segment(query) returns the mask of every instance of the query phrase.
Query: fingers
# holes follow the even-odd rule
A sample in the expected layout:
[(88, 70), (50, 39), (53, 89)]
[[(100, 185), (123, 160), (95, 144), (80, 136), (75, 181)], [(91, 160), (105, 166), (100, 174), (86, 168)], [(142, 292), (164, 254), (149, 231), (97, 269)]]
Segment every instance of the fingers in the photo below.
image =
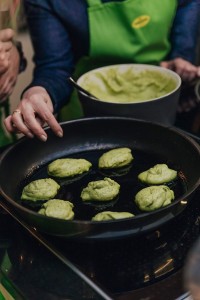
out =
[(15, 128), (13, 126), (12, 120), (12, 116), (10, 115), (5, 119), (4, 120), (4, 125), (5, 125), (7, 130), (11, 133), (15, 132)]
[(10, 56), (8, 52), (5, 52), (1, 53), (0, 51), (0, 76), (3, 72), (4, 73), (8, 70), (9, 66), (9, 56)]
[[(22, 106), (23, 118), (24, 125), (35, 135), (41, 140), (44, 141), (48, 140), (47, 139), (47, 135), (41, 125), (44, 125), (45, 121), (42, 116), (39, 115), (38, 110), (37, 113), (37, 118), (36, 115), (35, 111), (33, 108), (29, 103), (24, 101), (24, 105)], [(21, 127), (20, 128), (16, 122), (15, 124), (20, 131), (25, 134)], [(46, 112), (47, 108), (42, 105), (43, 108)], [(39, 123), (38, 120), (41, 120)], [(50, 111), (49, 112), (50, 114)]]
[(191, 81), (198, 76), (200, 76), (200, 69), (195, 66), (189, 62), (181, 58), (176, 58), (176, 59), (169, 61), (164, 61), (160, 63), (161, 66), (172, 70), (176, 72), (182, 79), (184, 81)]
[[(48, 125), (57, 136), (61, 137), (63, 136), (63, 132), (61, 127), (58, 123), (56, 119), (51, 111), (51, 106), (48, 106), (47, 103), (49, 102), (39, 102), (41, 103), (35, 101), (34, 109), (37, 113), (36, 116), (41, 120)], [(31, 127), (33, 132), (33, 125), (34, 124), (27, 123), (28, 121), (25, 120), (27, 124), (28, 124), (30, 129)], [(34, 132), (37, 135), (39, 135), (39, 133), (35, 131)]]
[(171, 64), (173, 64), (173, 70), (181, 77), (183, 81), (191, 81), (198, 76), (198, 68), (189, 62), (181, 58), (178, 58), (171, 61)]
[(13, 38), (15, 33), (13, 32), (15, 31), (10, 28), (6, 28), (8, 29), (4, 29), (0, 30), (0, 41), (5, 42), (12, 41)]
[(167, 68), (168, 66), (168, 62), (166, 61), (162, 61), (160, 64), (161, 67)]
[(47, 141), (47, 134), (43, 127), (44, 124), (49, 125), (49, 126), (57, 136), (62, 137), (63, 135), (63, 131), (53, 114), (53, 107), (52, 102), (46, 90), (43, 87), (37, 86), (36, 87), (32, 87), (25, 92), (23, 98), (17, 108), (12, 115), (5, 119), (5, 125), (9, 132), (18, 132), (18, 131), (28, 137), (36, 136), (42, 141)]
[(7, 98), (8, 100), (8, 98), (12, 93), (14, 89), (14, 86), (10, 86), (12, 87), (8, 87), (8, 91), (7, 88), (4, 92), (0, 93), (0, 103), (4, 102)]
[(0, 30), (0, 74), (1, 74), (7, 71), (9, 67), (10, 63), (11, 53), (13, 46), (13, 44), (12, 39), (14, 35), (14, 31), (11, 29)]
[[(13, 112), (12, 117), (12, 123), (14, 128), (25, 135), (29, 137), (33, 137), (32, 133), (31, 132), (24, 122), (22, 115), (22, 113), (20, 109), (17, 109)], [(33, 112), (32, 115), (34, 114)]]
[(176, 66), (176, 72), (180, 75), (184, 82), (185, 81), (190, 81), (194, 79), (197, 75), (197, 67), (196, 67), (189, 63), (182, 64), (178, 63)]
[(13, 46), (12, 42), (8, 42), (4, 43), (0, 42), (0, 75), (8, 70), (9, 67), (11, 67), (11, 53)]
[[(34, 136), (34, 135), (30, 129), (28, 127), (23, 118), (21, 110), (17, 109), (13, 112), (13, 114), (7, 117), (4, 121), (4, 123), (8, 131), (11, 132), (21, 133), (30, 138), (33, 138)], [(33, 110), (29, 117), (31, 121), (32, 120), (34, 121), (30, 122), (30, 123), (34, 124), (32, 126), (36, 129), (33, 129), (37, 132), (38, 131), (39, 136), (40, 140), (45, 141), (47, 140), (47, 136), (44, 130), (41, 127), (41, 130), (38, 130), (39, 124), (37, 124), (37, 121), (34, 115), (34, 114)]]
[(9, 51), (2, 53), (0, 51), (0, 100), (6, 99), (4, 98), (8, 96), (12, 93), (12, 92), (18, 77), (20, 60), (18, 51), (17, 51), (16, 47), (12, 47), (11, 51)]
[[(42, 141), (47, 141), (47, 135), (42, 126), (45, 124), (49, 125), (54, 132), (57, 136), (61, 137), (63, 136), (63, 132), (61, 127), (58, 123), (50, 109), (51, 106), (48, 106), (47, 103), (38, 96), (36, 101), (34, 104), (34, 99), (32, 98), (33, 103), (31, 103), (29, 99), (24, 98), (21, 102), (17, 109), (13, 113), (13, 114), (5, 119), (4, 123), (6, 127), (9, 132), (19, 132), (23, 134), (28, 137), (32, 138), (34, 136), (38, 137)], [(39, 99), (39, 104), (38, 102)]]
[(173, 65), (172, 61), (162, 61), (160, 64), (160, 66), (168, 69), (173, 70)]

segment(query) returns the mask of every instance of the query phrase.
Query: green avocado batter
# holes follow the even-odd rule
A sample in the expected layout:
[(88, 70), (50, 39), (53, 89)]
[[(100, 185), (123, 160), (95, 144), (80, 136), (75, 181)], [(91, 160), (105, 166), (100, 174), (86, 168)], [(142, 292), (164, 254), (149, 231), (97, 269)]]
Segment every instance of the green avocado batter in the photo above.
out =
[(109, 178), (104, 178), (103, 180), (93, 181), (89, 182), (88, 186), (83, 189), (81, 193), (81, 197), (83, 201), (110, 201), (112, 200), (119, 194), (120, 186), (118, 183), (113, 180)]
[(58, 199), (52, 199), (43, 204), (42, 208), (39, 210), (39, 214), (40, 214), (51, 217), (67, 220), (71, 220), (74, 218), (74, 214), (73, 210), (72, 210), (74, 206), (71, 202)]
[(167, 94), (171, 92), (176, 88), (176, 84), (175, 80), (171, 78), (168, 74), (163, 73), (156, 70), (140, 70), (142, 71), (134, 70), (133, 66), (123, 71), (118, 69), (118, 67), (114, 67), (103, 70), (88, 72), (88, 74), (85, 74), (81, 83), (81, 86), (99, 99), (108, 102), (125, 103), (138, 102), (145, 101), (157, 98)]
[(60, 186), (57, 182), (50, 178), (44, 178), (46, 179), (41, 179), (33, 181), (24, 187), (21, 197), (22, 200), (30, 200), (35, 202), (38, 200), (48, 200), (54, 198), (60, 188)]
[(127, 218), (133, 217), (135, 216), (131, 213), (127, 212), (117, 212), (107, 211), (103, 211), (105, 212), (101, 212), (95, 215), (92, 219), (92, 221), (98, 221), (115, 220)]
[(143, 172), (138, 175), (138, 179), (142, 182), (146, 183), (150, 185), (157, 185), (165, 183), (167, 183), (176, 179), (177, 175), (177, 171), (174, 170), (169, 168), (168, 167), (166, 164), (158, 164), (156, 165), (148, 170), (147, 170)]
[(103, 169), (116, 168), (120, 168), (125, 166), (131, 163), (133, 159), (133, 157), (131, 153), (131, 149), (127, 148), (116, 148), (118, 149), (113, 149), (103, 154), (99, 159), (98, 166)]
[(54, 177), (64, 178), (68, 177), (72, 177), (83, 173), (89, 171), (92, 165), (90, 162), (84, 159), (77, 159), (69, 158), (66, 158), (62, 159), (58, 159), (54, 161), (48, 165), (48, 174)]
[(166, 186), (165, 185), (162, 185), (158, 186), (151, 186), (143, 189), (138, 192), (135, 197), (135, 202), (141, 211), (153, 211), (160, 208), (168, 205), (171, 204), (172, 200), (174, 200), (174, 192)]

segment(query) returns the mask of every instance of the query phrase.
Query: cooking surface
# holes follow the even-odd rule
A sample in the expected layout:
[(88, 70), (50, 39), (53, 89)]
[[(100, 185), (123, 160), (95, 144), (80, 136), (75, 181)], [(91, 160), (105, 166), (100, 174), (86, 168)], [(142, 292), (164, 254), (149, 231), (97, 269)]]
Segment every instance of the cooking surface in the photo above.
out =
[[(153, 294), (158, 292), (155, 288), (154, 293), (149, 293), (152, 289), (151, 285), (157, 283), (157, 287), (159, 286), (158, 282), (179, 271), (183, 265), (187, 252), (199, 234), (199, 226), (200, 212), (199, 201), (200, 193), (198, 192), (193, 203), (181, 217), (153, 232), (137, 238), (103, 242), (85, 243), (72, 242), (61, 240), (54, 238), (50, 238), (51, 242), (67, 257), (78, 266), (95, 282), (106, 288), (115, 297), (121, 299), (128, 299), (128, 294), (136, 297), (131, 299), (142, 299), (145, 293), (151, 299), (161, 299)], [(172, 299), (179, 296), (180, 291), (175, 290), (172, 298), (172, 294), (163, 296), (162, 299)], [(139, 290), (135, 292), (132, 290), (143, 289), (140, 294)], [(181, 281), (181, 274), (179, 279)]]
[[(9, 279), (22, 290), (27, 299), (35, 299), (35, 291), (44, 297), (36, 299), (67, 299), (83, 299), (83, 295), (87, 295), (85, 299), (131, 299), (168, 300), (175, 299), (185, 292), (182, 286), (182, 268), (184, 261), (189, 249), (193, 244), (199, 235), (200, 208), (199, 203), (200, 192), (198, 191), (192, 203), (183, 214), (169, 224), (167, 224), (155, 231), (137, 238), (102, 242), (80, 242), (61, 239), (41, 235), (36, 231), (27, 233), (24, 229), (11, 219), (8, 215), (3, 215), (9, 219), (4, 222), (10, 226), (0, 226), (5, 229), (0, 231), (0, 242), (3, 234), (5, 239), (6, 230), (10, 241), (9, 242), (7, 248), (0, 247), (6, 251), (12, 266), (4, 268), (4, 272)], [(90, 285), (88, 286), (82, 276), (84, 273), (94, 284), (98, 292), (98, 286), (103, 294), (99, 295)], [(71, 269), (71, 265), (78, 268), (78, 273)], [(170, 288), (170, 296), (166, 292), (166, 288)], [(33, 234), (37, 239), (32, 238)], [(46, 246), (44, 248), (41, 243)]]
[[(127, 300), (131, 299), (142, 300), (169, 300), (178, 298), (184, 293), (182, 276), (184, 261), (189, 250), (199, 235), (200, 225), (200, 207), (199, 203), (200, 191), (197, 191), (193, 200), (184, 212), (169, 223), (149, 233), (138, 237), (114, 241), (86, 242), (66, 240), (48, 236), (31, 229), (25, 224), (19, 225), (8, 215), (3, 214), (6, 219), (5, 224), (1, 226), (0, 235), (0, 242), (4, 242), (1, 253), (5, 249), (11, 263), (7, 269), (5, 263), (1, 265), (1, 270), (12, 283), (16, 285), (26, 299), (114, 299)], [(15, 215), (11, 208), (5, 207), (11, 214)], [(166, 291), (170, 290), (170, 295)], [(5, 238), (7, 242), (5, 247)]]
[[(173, 163), (169, 160), (164, 159), (154, 154), (146, 153), (132, 149), (132, 153), (134, 158), (133, 162), (127, 167), (120, 170), (100, 170), (98, 167), (98, 158), (108, 150), (104, 150), (90, 151), (76, 154), (67, 157), (78, 158), (86, 159), (92, 163), (92, 168), (88, 173), (69, 179), (61, 179), (53, 178), (62, 186), (55, 198), (71, 201), (74, 205), (73, 210), (75, 214), (75, 219), (80, 220), (91, 220), (93, 216), (99, 212), (107, 210), (122, 212), (129, 212), (135, 215), (142, 214), (142, 211), (139, 210), (134, 202), (134, 198), (138, 191), (146, 187), (144, 184), (140, 183), (137, 177), (140, 173), (150, 168), (159, 163), (166, 163), (169, 167), (178, 171), (178, 179), (168, 184), (168, 185), (174, 192), (175, 196), (175, 200), (186, 192), (187, 188), (187, 183), (183, 173), (181, 171), (178, 166)], [(118, 197), (112, 201), (84, 202), (80, 197), (81, 191), (87, 186), (89, 182), (103, 179), (106, 177), (111, 178), (120, 184), (120, 192)], [(45, 165), (34, 173), (21, 184), (22, 188), (19, 189), (18, 198), (20, 203), (34, 210), (38, 211), (42, 205), (34, 203), (33, 208), (24, 202), (19, 200), (22, 192), (23, 187), (31, 181), (43, 178), (49, 178), (47, 171), (47, 166)]]

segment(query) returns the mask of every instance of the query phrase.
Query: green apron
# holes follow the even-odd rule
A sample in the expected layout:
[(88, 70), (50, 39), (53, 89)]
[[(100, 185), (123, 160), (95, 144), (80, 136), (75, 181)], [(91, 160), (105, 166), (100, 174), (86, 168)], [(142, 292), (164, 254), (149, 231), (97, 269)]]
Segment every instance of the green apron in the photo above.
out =
[(0, 105), (0, 147), (5, 146), (14, 142), (15, 140), (16, 142), (16, 138), (15, 134), (9, 134), (6, 130), (3, 123), (3, 120), (10, 115), (10, 108), (9, 99), (8, 99), (1, 104)]
[[(75, 80), (84, 73), (95, 68), (107, 65), (125, 63), (137, 63), (158, 64), (165, 59), (170, 51), (170, 42), (169, 40), (171, 28), (175, 16), (177, 5), (177, 0), (128, 0), (117, 2), (108, 2), (104, 3), (100, 0), (87, 0), (88, 6), (88, 11), (90, 39), (89, 56), (83, 58), (78, 62), (74, 76)], [(76, 92), (73, 92), (70, 102), (61, 112), (59, 116), (59, 121), (78, 118), (84, 116)]]

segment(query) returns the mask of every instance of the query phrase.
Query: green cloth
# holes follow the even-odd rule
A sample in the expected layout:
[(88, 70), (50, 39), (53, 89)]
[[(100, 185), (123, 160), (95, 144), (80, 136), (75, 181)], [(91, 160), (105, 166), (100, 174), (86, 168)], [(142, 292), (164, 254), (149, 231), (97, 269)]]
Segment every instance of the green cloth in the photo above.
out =
[(9, 134), (6, 130), (4, 126), (3, 121), (8, 115), (9, 117), (10, 112), (10, 108), (9, 99), (4, 102), (4, 103), (0, 105), (0, 147), (8, 145), (12, 143), (16, 140), (16, 138), (14, 134)]

